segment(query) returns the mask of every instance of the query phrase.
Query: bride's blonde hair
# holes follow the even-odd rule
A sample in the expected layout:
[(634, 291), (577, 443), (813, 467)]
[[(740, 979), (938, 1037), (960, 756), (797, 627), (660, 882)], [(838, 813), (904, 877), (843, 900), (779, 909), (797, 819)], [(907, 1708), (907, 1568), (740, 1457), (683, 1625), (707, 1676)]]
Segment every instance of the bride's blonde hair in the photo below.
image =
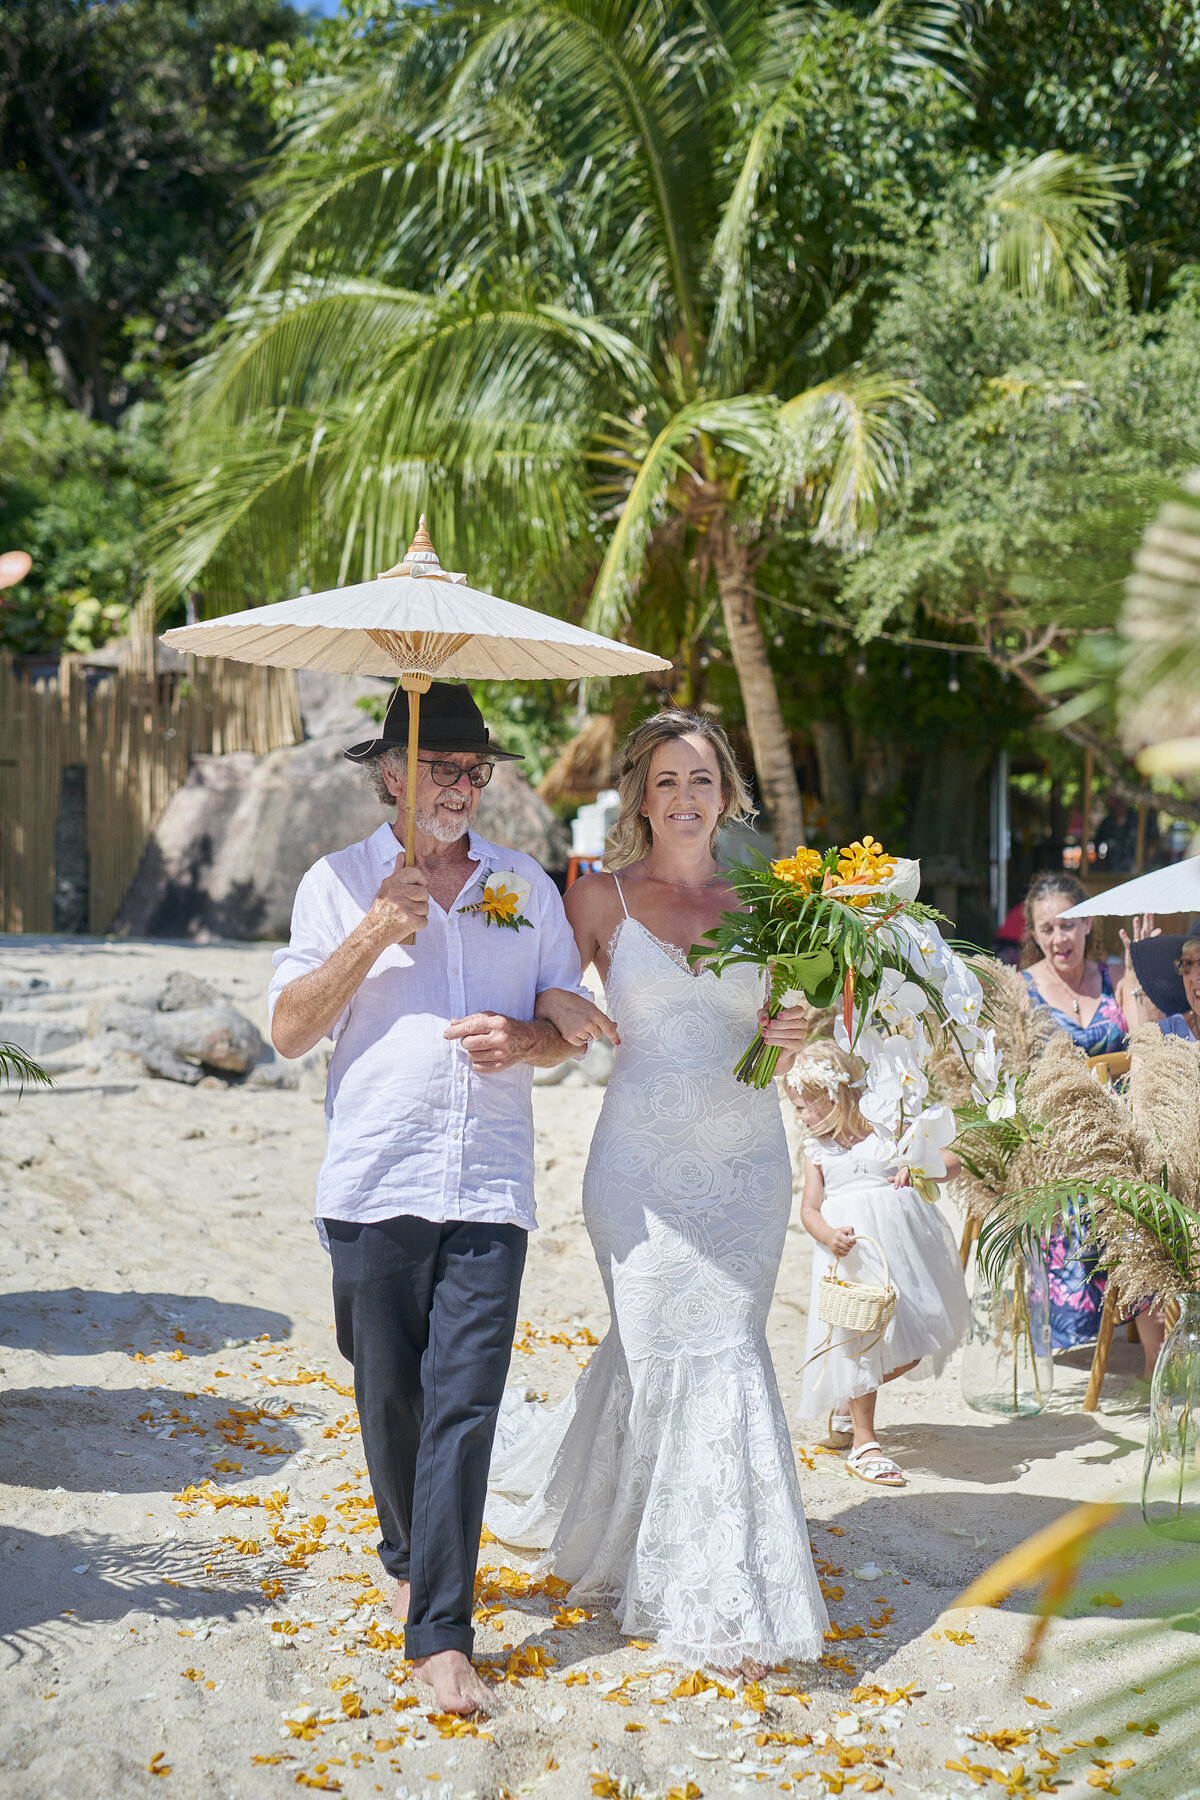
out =
[[(702, 714), (668, 708), (651, 717), (631, 732), (625, 743), (618, 783), (620, 808), (617, 820), (609, 834), (604, 859), (605, 869), (616, 870), (642, 860), (652, 848), (651, 826), (641, 811), (654, 752), (662, 745), (687, 735), (700, 735), (713, 747), (722, 786), (722, 807), (718, 824), (748, 822), (755, 814), (752, 798), (726, 734), (720, 726)], [(710, 840), (710, 852), (716, 855), (717, 833), (715, 829)]]
[(870, 1135), (872, 1128), (864, 1118), (858, 1104), (857, 1093), (864, 1074), (864, 1066), (860, 1059), (844, 1051), (833, 1040), (821, 1039), (807, 1043), (798, 1054), (784, 1080), (784, 1085), (794, 1101), (800, 1094), (824, 1097), (829, 1103), (829, 1112), (817, 1135), (821, 1137), (850, 1137), (860, 1142)]

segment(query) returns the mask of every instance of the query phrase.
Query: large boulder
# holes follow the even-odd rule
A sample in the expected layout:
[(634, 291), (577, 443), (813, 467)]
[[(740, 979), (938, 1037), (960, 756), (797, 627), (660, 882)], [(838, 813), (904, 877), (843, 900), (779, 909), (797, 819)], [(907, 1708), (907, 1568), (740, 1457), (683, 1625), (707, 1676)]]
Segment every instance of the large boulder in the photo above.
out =
[(103, 1054), (118, 1052), (137, 1057), (150, 1073), (189, 1084), (197, 1084), (208, 1070), (242, 1075), (267, 1058), (265, 1045), (253, 1023), (211, 987), (188, 972), (176, 971), (160, 981), (133, 988), (124, 1001), (100, 1007), (91, 1023)]
[[(137, 875), (113, 928), (120, 935), (190, 938), (287, 939), (294, 892), (304, 872), (322, 856), (368, 836), (387, 817), (359, 768), (343, 758), (345, 745), (372, 732), (371, 720), (360, 712), (343, 718), (343, 730), (259, 757), (251, 752), (194, 756), (186, 782), (172, 798), (151, 839)], [(513, 764), (499, 764), (482, 797), (475, 825), (489, 839), (532, 854), (547, 868), (564, 869), (569, 846), (566, 831)], [(336, 695), (323, 714), (328, 717), (337, 701)]]

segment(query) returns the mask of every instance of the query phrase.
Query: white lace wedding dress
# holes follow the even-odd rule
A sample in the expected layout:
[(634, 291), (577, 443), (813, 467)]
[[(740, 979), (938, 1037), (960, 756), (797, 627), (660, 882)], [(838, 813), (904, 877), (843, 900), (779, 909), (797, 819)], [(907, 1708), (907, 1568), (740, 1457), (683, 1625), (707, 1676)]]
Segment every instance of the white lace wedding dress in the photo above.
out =
[(746, 966), (693, 976), (680, 955), (626, 915), (614, 939), (606, 995), (621, 1036), (582, 1188), (584, 1216), (608, 1294), (612, 1326), (569, 1396), (554, 1409), (525, 1403), (511, 1388), (501, 1411), (485, 1522), (503, 1543), (546, 1552), (539, 1564), (572, 1584), (571, 1602), (609, 1606), (626, 1633), (657, 1638), (659, 1650), (698, 1665), (817, 1658), (827, 1618), (810, 1552), (795, 1461), (764, 1333), (792, 1203), (789, 1161), (776, 1090), (759, 1092), (736, 1083), (731, 1072), (755, 1032), (762, 980)]

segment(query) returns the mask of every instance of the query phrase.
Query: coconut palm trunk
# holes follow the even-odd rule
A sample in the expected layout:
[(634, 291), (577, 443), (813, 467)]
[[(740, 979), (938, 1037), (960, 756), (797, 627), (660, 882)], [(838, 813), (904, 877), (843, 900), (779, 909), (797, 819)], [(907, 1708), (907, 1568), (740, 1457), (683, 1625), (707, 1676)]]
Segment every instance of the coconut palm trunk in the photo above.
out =
[(740, 685), (759, 787), (776, 853), (783, 856), (805, 842), (801, 798), (788, 735), (758, 615), (754, 589), (752, 558), (748, 547), (727, 524), (719, 526), (713, 535), (713, 562), (732, 658)]

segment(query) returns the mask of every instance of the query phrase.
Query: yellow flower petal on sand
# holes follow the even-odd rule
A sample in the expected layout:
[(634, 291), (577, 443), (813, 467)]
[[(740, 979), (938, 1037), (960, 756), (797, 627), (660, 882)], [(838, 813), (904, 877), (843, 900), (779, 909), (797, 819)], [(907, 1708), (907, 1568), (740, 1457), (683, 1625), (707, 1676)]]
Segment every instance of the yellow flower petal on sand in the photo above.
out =
[(161, 1777), (171, 1776), (172, 1766), (165, 1763), (164, 1758), (165, 1753), (160, 1751), (154, 1755), (147, 1767), (149, 1772), (153, 1775)]

